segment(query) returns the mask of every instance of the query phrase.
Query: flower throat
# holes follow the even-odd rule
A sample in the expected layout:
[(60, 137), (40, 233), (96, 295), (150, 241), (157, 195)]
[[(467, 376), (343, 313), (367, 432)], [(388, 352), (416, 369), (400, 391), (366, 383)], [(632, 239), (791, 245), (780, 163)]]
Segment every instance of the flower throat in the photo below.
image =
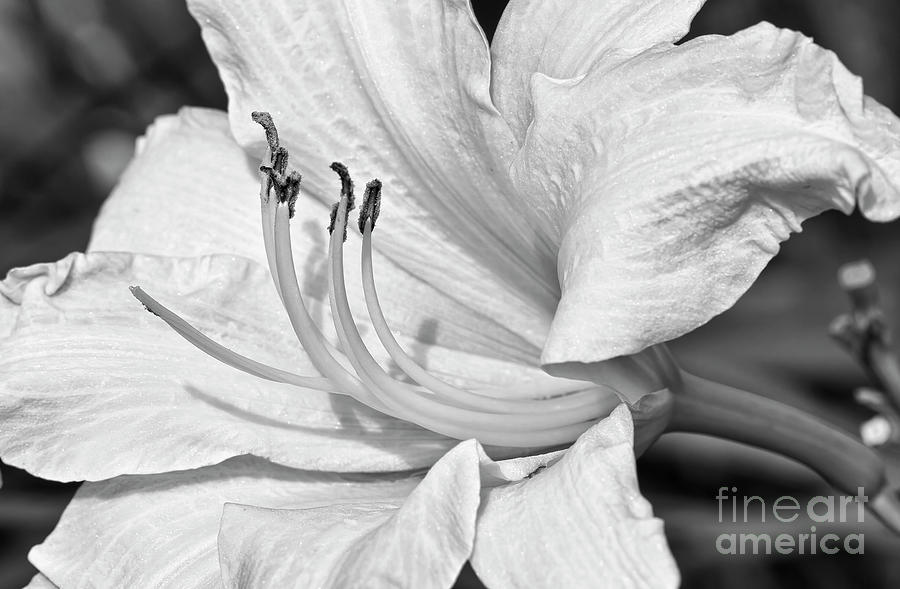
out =
[(606, 415), (621, 401), (609, 386), (569, 379), (515, 385), (515, 399), (504, 393), (490, 394), (453, 386), (429, 372), (403, 350), (389, 326), (379, 302), (374, 280), (372, 235), (381, 209), (382, 183), (376, 179), (366, 184), (357, 224), (362, 238), (361, 261), (362, 283), (366, 307), (375, 333), (392, 361), (415, 385), (391, 375), (378, 363), (363, 340), (349, 306), (344, 276), (343, 245), (347, 238), (349, 213), (355, 208), (354, 183), (346, 166), (337, 162), (330, 165), (340, 180), (340, 198), (331, 208), (329, 225), (329, 300), (332, 320), (339, 339), (339, 347), (331, 346), (309, 314), (298, 282), (291, 245), (290, 226), (300, 194), (301, 174), (288, 168), (289, 153), (280, 143), (277, 128), (267, 112), (254, 112), (252, 118), (264, 128), (268, 147), (260, 167), (260, 212), (267, 262), (277, 292), (297, 338), (319, 375), (304, 376), (254, 361), (210, 339), (138, 287), (131, 287), (134, 296), (190, 343), (221, 362), (255, 376), (304, 388), (350, 396), (374, 409), (456, 439), (476, 438), (486, 444), (513, 447), (541, 447), (568, 444)]

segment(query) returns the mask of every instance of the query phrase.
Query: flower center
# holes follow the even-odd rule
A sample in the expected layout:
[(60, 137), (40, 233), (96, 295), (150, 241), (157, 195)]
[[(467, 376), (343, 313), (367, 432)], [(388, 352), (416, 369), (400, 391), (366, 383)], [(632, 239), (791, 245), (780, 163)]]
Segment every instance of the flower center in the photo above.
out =
[(290, 226), (299, 192), (301, 177), (297, 172), (288, 172), (288, 153), (279, 143), (278, 133), (268, 113), (254, 113), (253, 119), (264, 127), (269, 148), (260, 168), (260, 196), (262, 229), (268, 265), (277, 291), (295, 333), (320, 376), (302, 376), (251, 360), (211, 340), (136, 286), (131, 292), (151, 311), (199, 349), (230, 366), (259, 377), (296, 386), (350, 396), (376, 410), (456, 439), (476, 438), (486, 444), (517, 447), (540, 447), (570, 443), (621, 402), (611, 387), (578, 380), (559, 379), (549, 382), (515, 384), (515, 395), (482, 392), (454, 386), (436, 377), (408, 355), (397, 341), (380, 306), (374, 279), (372, 234), (381, 209), (382, 183), (375, 179), (366, 185), (358, 223), (363, 241), (361, 253), (362, 281), (366, 307), (376, 334), (391, 360), (413, 383), (397, 379), (382, 368), (363, 341), (349, 305), (344, 277), (343, 245), (346, 239), (349, 213), (355, 206), (354, 185), (346, 166), (334, 162), (331, 167), (341, 179), (341, 197), (331, 210), (329, 257), (329, 299), (332, 319), (340, 342), (340, 350), (328, 343), (307, 310), (298, 281), (291, 247)]

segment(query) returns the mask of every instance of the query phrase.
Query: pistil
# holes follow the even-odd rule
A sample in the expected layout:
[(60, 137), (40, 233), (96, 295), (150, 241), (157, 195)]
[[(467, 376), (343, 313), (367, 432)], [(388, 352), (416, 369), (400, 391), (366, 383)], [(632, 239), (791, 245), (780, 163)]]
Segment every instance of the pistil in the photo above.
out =
[(144, 306), (147, 310), (164, 321), (177, 333), (200, 350), (223, 363), (244, 372), (264, 379), (322, 391), (330, 391), (334, 388), (329, 380), (325, 378), (303, 376), (263, 364), (233, 351), (207, 337), (176, 314), (167, 308), (145, 292), (140, 287), (134, 286), (130, 288), (132, 293)]

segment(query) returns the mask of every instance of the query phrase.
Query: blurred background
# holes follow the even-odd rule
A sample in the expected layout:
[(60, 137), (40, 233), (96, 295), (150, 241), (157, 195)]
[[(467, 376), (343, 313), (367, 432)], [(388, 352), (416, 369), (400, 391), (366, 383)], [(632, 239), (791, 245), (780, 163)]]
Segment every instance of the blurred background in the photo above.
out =
[[(0, 277), (12, 267), (57, 259), (86, 245), (94, 215), (132, 155), (134, 141), (157, 115), (173, 112), (184, 104), (224, 108), (227, 99), (195, 26), (181, 0), (0, 0)], [(804, 232), (792, 238), (749, 293), (732, 309), (673, 345), (677, 358), (698, 372), (801, 406), (853, 432), (871, 413), (853, 403), (852, 390), (866, 383), (864, 374), (826, 335), (827, 324), (847, 306), (834, 277), (840, 264), (862, 257), (870, 258), (878, 269), (885, 308), (897, 326), (900, 296), (900, 226), (869, 224), (857, 216), (827, 214), (806, 224)], [(722, 532), (807, 533), (812, 522), (801, 518), (792, 524), (750, 523), (740, 526), (717, 523), (719, 486), (737, 486), (739, 495), (759, 495), (770, 501), (785, 494), (802, 499), (831, 492), (816, 476), (786, 460), (732, 444), (693, 436), (666, 436), (638, 462), (641, 487), (661, 517), (687, 587), (900, 587), (899, 544), (874, 521), (839, 533), (865, 532), (865, 555), (721, 556), (714, 541)], [(850, 69), (864, 78), (867, 93), (900, 113), (900, 39), (895, 29), (900, 13), (896, 0), (711, 0), (695, 22), (691, 35), (734, 32), (763, 20), (802, 31), (836, 52)], [(0, 588), (24, 586), (35, 572), (26, 559), (27, 550), (50, 532), (77, 485), (49, 483), (3, 464), (3, 487), (0, 491)], [(505, 3), (501, 0), (474, 0), (477, 13), (490, 37)], [(459, 587), (477, 587), (470, 570), (465, 572)]]

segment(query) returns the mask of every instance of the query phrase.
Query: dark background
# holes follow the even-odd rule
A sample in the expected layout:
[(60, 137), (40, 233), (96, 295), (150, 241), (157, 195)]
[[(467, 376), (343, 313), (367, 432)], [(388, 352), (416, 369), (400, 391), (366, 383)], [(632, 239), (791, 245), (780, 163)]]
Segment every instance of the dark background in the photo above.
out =
[[(95, 213), (131, 156), (135, 139), (155, 117), (186, 104), (225, 108), (225, 95), (195, 26), (180, 0), (0, 0), (0, 275), (15, 266), (57, 259), (86, 245)], [(807, 224), (803, 233), (793, 238), (746, 296), (731, 310), (673, 345), (680, 360), (697, 371), (802, 406), (851, 431), (872, 414), (854, 404), (851, 392), (866, 381), (861, 372), (826, 336), (826, 324), (846, 306), (833, 277), (840, 264), (861, 257), (871, 258), (878, 268), (886, 310), (894, 317), (900, 292), (900, 232), (897, 224), (877, 225), (831, 212)], [(865, 556), (719, 556), (714, 540), (720, 532), (779, 532), (759, 522), (738, 528), (717, 522), (716, 489), (735, 485), (740, 495), (759, 495), (771, 501), (784, 494), (804, 499), (831, 492), (813, 474), (778, 457), (727, 443), (692, 436), (667, 436), (638, 462), (642, 488), (662, 518), (687, 587), (900, 587), (900, 545), (875, 522), (842, 533), (866, 532)], [(803, 31), (837, 53), (851, 70), (865, 78), (867, 93), (900, 112), (900, 37), (895, 33), (900, 13), (896, 0), (711, 0), (698, 17), (690, 34), (731, 33), (762, 20)], [(24, 586), (35, 572), (26, 560), (27, 550), (48, 534), (77, 485), (45, 482), (3, 465), (4, 488), (0, 491), (0, 588)], [(475, 0), (476, 11), (490, 37), (505, 1)], [(789, 533), (807, 532), (811, 522), (800, 519)], [(476, 586), (469, 571), (459, 585)]]

